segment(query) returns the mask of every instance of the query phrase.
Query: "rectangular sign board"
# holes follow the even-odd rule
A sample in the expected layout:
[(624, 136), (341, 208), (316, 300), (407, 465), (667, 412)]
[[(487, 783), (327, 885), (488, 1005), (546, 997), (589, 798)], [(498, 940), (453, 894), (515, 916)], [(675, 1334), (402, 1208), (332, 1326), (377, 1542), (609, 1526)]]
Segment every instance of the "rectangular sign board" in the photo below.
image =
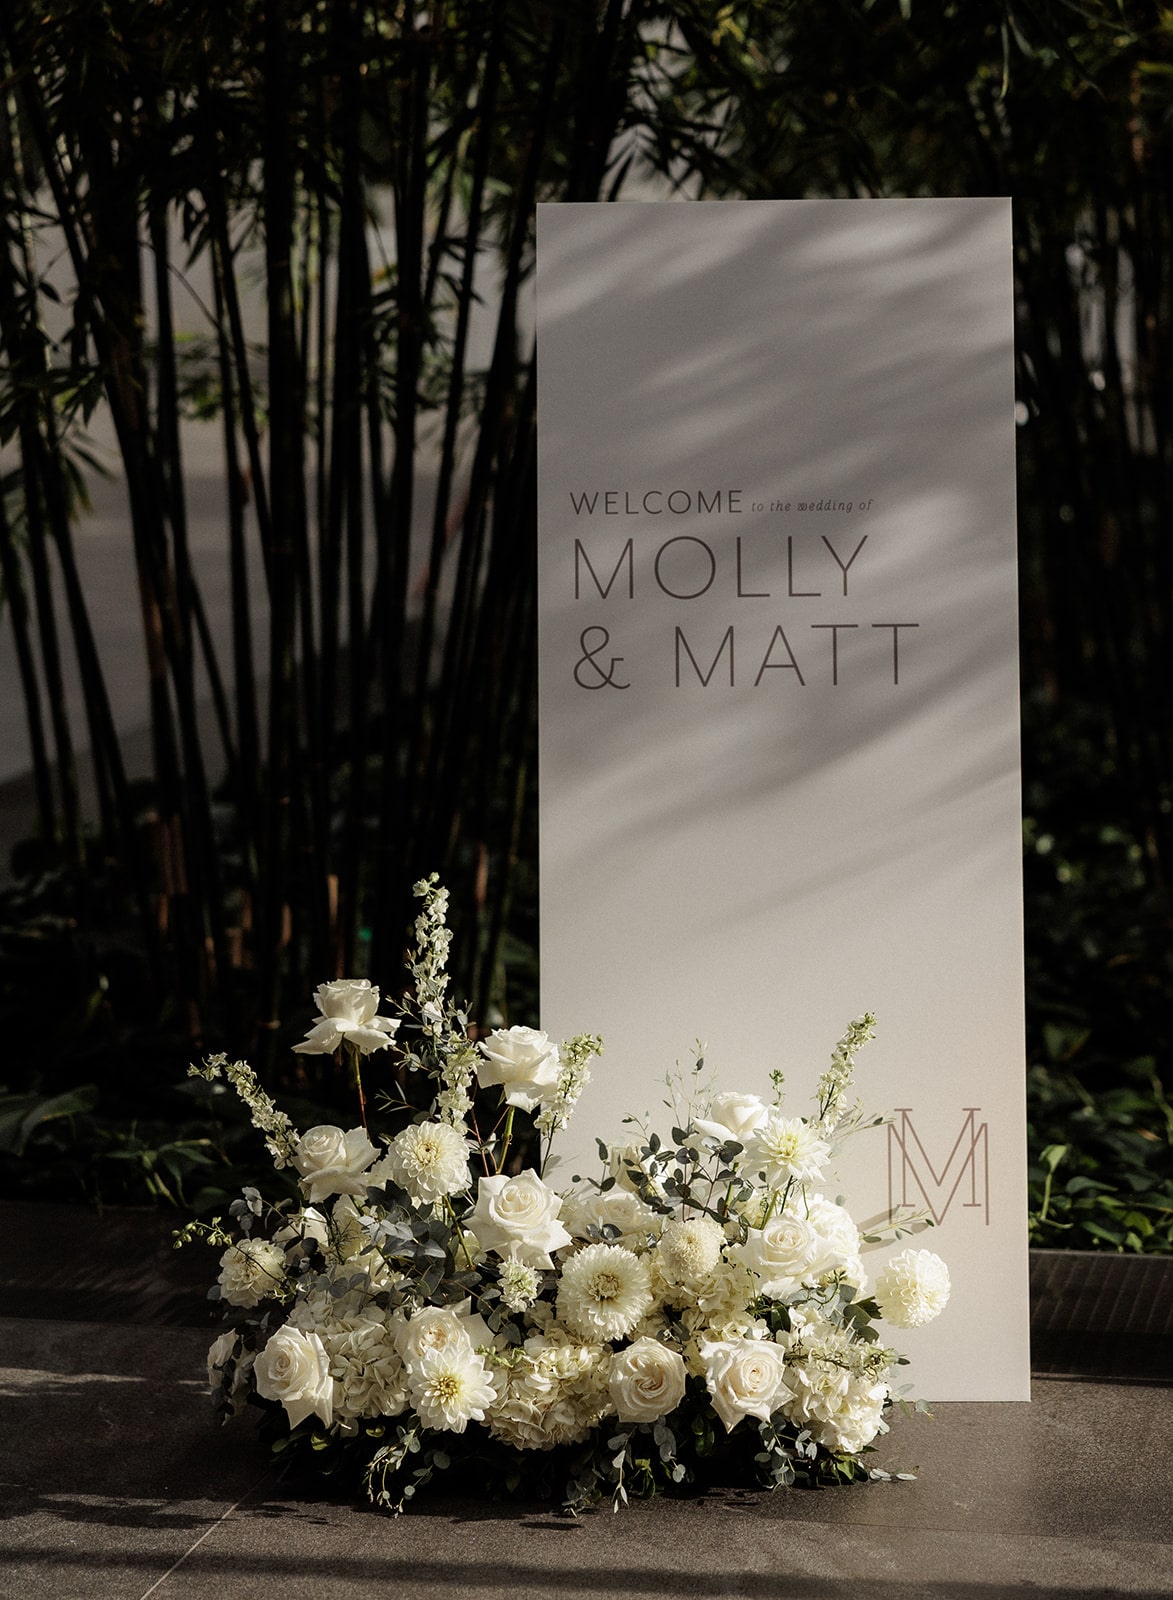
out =
[[(938, 1222), (918, 1241), (948, 1260), (954, 1297), (938, 1322), (897, 1336), (918, 1393), (935, 1401), (1029, 1397), (1011, 239), (1008, 200), (915, 199), (540, 206), (538, 224), (541, 954), (542, 1024), (553, 1036), (599, 1031), (607, 1046), (567, 1136), (559, 1179), (597, 1170), (594, 1139), (622, 1140), (625, 1114), (663, 1113), (664, 1077), (678, 1061), (689, 1070), (698, 1039), (721, 1087), (769, 1095), (771, 1071), (785, 1072), (787, 1115), (812, 1114), (811, 1092), (847, 1022), (867, 1009), (878, 1015), (877, 1039), (859, 1056), (857, 1086), (865, 1105), (895, 1119), (850, 1141), (838, 1185), (857, 1221), (911, 1202)], [(874, 1274), (892, 1250), (864, 1258)]]

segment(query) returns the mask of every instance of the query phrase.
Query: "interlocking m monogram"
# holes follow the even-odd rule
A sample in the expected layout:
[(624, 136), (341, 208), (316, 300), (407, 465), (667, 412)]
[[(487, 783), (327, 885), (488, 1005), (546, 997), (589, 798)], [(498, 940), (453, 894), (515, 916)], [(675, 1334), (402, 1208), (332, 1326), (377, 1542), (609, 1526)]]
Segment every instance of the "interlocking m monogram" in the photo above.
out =
[(926, 1208), (937, 1226), (943, 1221), (960, 1190), (969, 1196), (961, 1201), (962, 1208), (984, 1210), (984, 1223), (990, 1225), (988, 1123), (976, 1121), (980, 1108), (965, 1108), (962, 1126), (940, 1170), (934, 1165), (913, 1123), (911, 1108), (896, 1108), (895, 1119), (888, 1127), (888, 1195), (890, 1215), (901, 1207)]

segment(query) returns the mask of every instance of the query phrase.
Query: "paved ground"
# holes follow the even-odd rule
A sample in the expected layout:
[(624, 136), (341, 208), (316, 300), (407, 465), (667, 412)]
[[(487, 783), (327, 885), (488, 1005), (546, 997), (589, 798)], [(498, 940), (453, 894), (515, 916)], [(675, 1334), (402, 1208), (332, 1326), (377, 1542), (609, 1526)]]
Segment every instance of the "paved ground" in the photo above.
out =
[[(612, 1595), (650, 1600), (733, 1595), (801, 1600), (999, 1600), (1005, 1595), (1169, 1598), (1173, 1593), (1173, 1386), (1167, 1383), (1036, 1377), (1032, 1404), (940, 1405), (932, 1421), (897, 1419), (884, 1456), (894, 1468), (920, 1468), (918, 1481), (814, 1493), (722, 1490), (692, 1500), (640, 1503), (618, 1517), (603, 1509), (572, 1520), (538, 1505), (499, 1506), (440, 1496), (398, 1520), (276, 1480), (246, 1417), (221, 1430), (212, 1421), (201, 1378), (209, 1331), (189, 1324), (205, 1318), (189, 1265), (171, 1267), (158, 1218), (115, 1215), (81, 1235), (56, 1208), (0, 1208), (0, 1421), (0, 1596), (29, 1600), (356, 1600), (401, 1596), (424, 1600), (601, 1600)], [(32, 1312), (64, 1309), (59, 1290), (72, 1238), (79, 1238), (92, 1285), (108, 1280), (103, 1322), (50, 1319)], [(1038, 1262), (1035, 1322), (1057, 1320), (1052, 1290), (1061, 1262)], [(1141, 1295), (1168, 1284), (1171, 1264), (1142, 1264)], [(1111, 1287), (1116, 1323), (1130, 1294), (1089, 1266), (1082, 1277)], [(1087, 1289), (1090, 1325), (1106, 1304)]]

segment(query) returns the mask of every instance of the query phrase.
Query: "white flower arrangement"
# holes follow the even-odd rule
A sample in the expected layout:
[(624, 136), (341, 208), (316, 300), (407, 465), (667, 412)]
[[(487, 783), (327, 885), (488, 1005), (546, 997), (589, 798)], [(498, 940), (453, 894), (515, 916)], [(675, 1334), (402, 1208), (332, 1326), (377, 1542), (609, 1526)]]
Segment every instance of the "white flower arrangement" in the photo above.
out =
[[(253, 1189), (231, 1208), (236, 1228), (190, 1223), (179, 1238), (203, 1237), (223, 1248), (215, 1296), (233, 1319), (208, 1354), (209, 1385), (224, 1417), (260, 1403), (276, 1455), (356, 1471), (374, 1503), (399, 1510), (435, 1472), (463, 1463), (488, 1487), (548, 1485), (552, 1451), (562, 1452), (568, 1508), (693, 1481), (722, 1438), (765, 1486), (889, 1476), (863, 1464), (897, 1399), (891, 1381), (900, 1359), (874, 1325), (917, 1328), (943, 1311), (950, 1292), (946, 1264), (926, 1250), (904, 1250), (885, 1266), (869, 1299), (859, 1230), (843, 1206), (822, 1193), (823, 1171), (838, 1140), (862, 1124), (862, 1113), (844, 1108), (857, 1050), (873, 1033), (870, 1013), (851, 1024), (818, 1086), (816, 1115), (798, 1119), (748, 1093), (691, 1094), (666, 1140), (654, 1130), (601, 1149), (601, 1178), (563, 1194), (544, 1178), (552, 1136), (567, 1123), (603, 1041), (586, 1034), (559, 1045), (534, 1028), (496, 1029), (478, 1043), (447, 996), (445, 894), (434, 877), (420, 883), (413, 982), (401, 1020), (378, 1016), (379, 992), (364, 980), (323, 984), (315, 994), (320, 1014), (301, 1050), (345, 1049), (353, 1067), (363, 1125), (295, 1130), (243, 1063), (212, 1056), (193, 1073), (228, 1077), (265, 1138), (276, 1168), (296, 1172), (299, 1197), (266, 1207)], [(434, 1085), (427, 1109), (394, 1108), (399, 1131), (368, 1126), (360, 1065), (380, 1050)], [(537, 1165), (517, 1170), (519, 1111), (529, 1118)]]

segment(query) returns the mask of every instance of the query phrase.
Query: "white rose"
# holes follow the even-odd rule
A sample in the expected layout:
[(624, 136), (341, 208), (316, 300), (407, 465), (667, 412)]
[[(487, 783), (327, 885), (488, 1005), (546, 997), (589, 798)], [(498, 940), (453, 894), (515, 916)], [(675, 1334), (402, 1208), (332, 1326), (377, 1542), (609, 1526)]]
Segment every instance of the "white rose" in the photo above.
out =
[(609, 1190), (578, 1193), (565, 1197), (563, 1202), (562, 1219), (575, 1237), (589, 1238), (588, 1228), (593, 1226), (601, 1231), (606, 1225), (616, 1228), (621, 1239), (636, 1236), (642, 1238), (655, 1229), (659, 1220), (656, 1214), (633, 1192), (617, 1185)]
[(502, 1174), (480, 1178), (476, 1205), (466, 1218), (482, 1249), (522, 1260), (532, 1265), (547, 1268), (553, 1266), (549, 1252), (572, 1243), (571, 1237), (558, 1218), (562, 1198), (530, 1169), (516, 1176)]
[(768, 1116), (768, 1107), (755, 1095), (725, 1092), (711, 1097), (707, 1119), (693, 1118), (693, 1125), (701, 1134), (724, 1142), (731, 1139), (744, 1145), (746, 1139)]
[(608, 1373), (608, 1387), (619, 1421), (641, 1423), (653, 1422), (673, 1411), (684, 1397), (686, 1378), (684, 1361), (679, 1353), (652, 1338), (642, 1337), (611, 1357)]
[(752, 1415), (766, 1421), (790, 1394), (785, 1378), (786, 1353), (772, 1341), (736, 1338), (700, 1344), (699, 1352), (714, 1409), (729, 1432), (746, 1416)]
[(309, 1203), (314, 1205), (334, 1194), (364, 1195), (367, 1187), (366, 1172), (379, 1153), (360, 1126), (345, 1132), (333, 1125), (318, 1125), (302, 1135), (293, 1158)]
[(478, 1081), (482, 1087), (501, 1086), (507, 1103), (531, 1111), (557, 1087), (560, 1064), (558, 1045), (544, 1032), (523, 1026), (516, 1025), (508, 1029), (495, 1029), (477, 1046), (485, 1059), (477, 1067)]
[(330, 1054), (345, 1040), (365, 1055), (389, 1045), (393, 1034), (399, 1026), (399, 1020), (376, 1015), (380, 993), (367, 979), (355, 980), (339, 980), (321, 985), (316, 989), (314, 998), (320, 1012), (303, 1042), (293, 1047), (297, 1053)]
[(492, 1345), (493, 1337), (483, 1317), (471, 1311), (471, 1296), (457, 1306), (449, 1307), (428, 1306), (419, 1309), (407, 1320), (397, 1317), (388, 1322), (392, 1339), (401, 1358), (410, 1371), (415, 1371), (425, 1355), (462, 1346), (470, 1351)]
[(225, 1397), (234, 1414), (239, 1411), (246, 1395), (256, 1354), (244, 1350), (239, 1334), (231, 1330), (220, 1335), (208, 1350), (207, 1369), (209, 1390), (214, 1399), (220, 1397), (224, 1388), (224, 1377), (230, 1362), (234, 1363), (230, 1385)]
[(730, 1250), (730, 1255), (750, 1269), (760, 1279), (760, 1292), (775, 1297), (783, 1295), (820, 1271), (828, 1253), (826, 1242), (818, 1235), (805, 1218), (785, 1213), (768, 1220), (763, 1228), (750, 1228), (744, 1243)]
[(333, 1388), (328, 1355), (316, 1332), (305, 1333), (286, 1325), (273, 1334), (255, 1361), (254, 1370), (257, 1392), (263, 1398), (281, 1403), (287, 1412), (290, 1427), (295, 1428), (311, 1414), (316, 1414), (328, 1428), (332, 1421), (332, 1400)]

